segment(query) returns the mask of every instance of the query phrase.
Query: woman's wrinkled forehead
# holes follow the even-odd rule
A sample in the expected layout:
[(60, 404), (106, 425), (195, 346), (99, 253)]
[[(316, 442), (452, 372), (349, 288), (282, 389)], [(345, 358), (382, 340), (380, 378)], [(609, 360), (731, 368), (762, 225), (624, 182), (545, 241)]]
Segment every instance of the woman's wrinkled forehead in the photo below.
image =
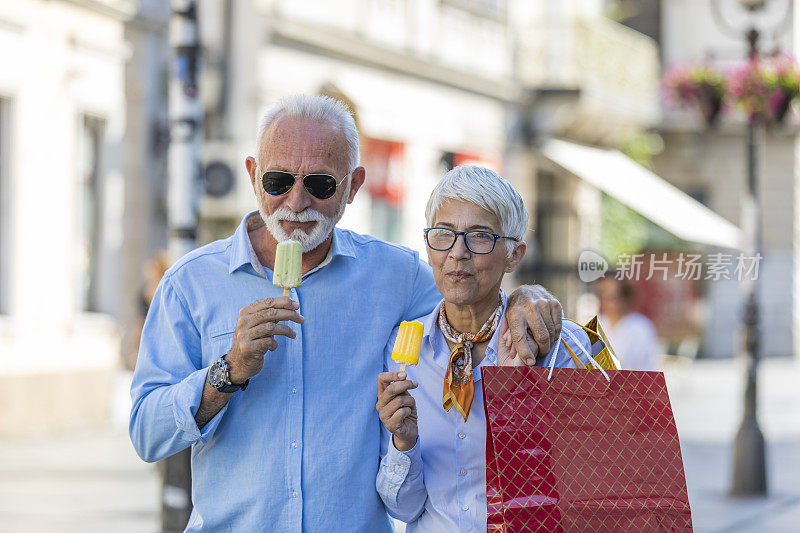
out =
[(470, 229), (484, 229), (496, 232), (500, 231), (500, 222), (497, 216), (493, 213), (472, 202), (454, 199), (445, 199), (433, 216), (433, 226), (439, 226), (450, 227), (461, 230)]

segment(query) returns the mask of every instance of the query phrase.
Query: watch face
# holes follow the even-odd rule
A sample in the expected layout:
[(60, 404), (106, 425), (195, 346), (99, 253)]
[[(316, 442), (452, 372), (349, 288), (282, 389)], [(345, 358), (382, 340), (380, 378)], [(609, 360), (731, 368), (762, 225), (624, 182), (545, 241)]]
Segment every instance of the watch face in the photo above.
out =
[(211, 366), (209, 373), (209, 382), (212, 386), (216, 388), (220, 388), (227, 385), (226, 374), (227, 372), (225, 367), (218, 361)]

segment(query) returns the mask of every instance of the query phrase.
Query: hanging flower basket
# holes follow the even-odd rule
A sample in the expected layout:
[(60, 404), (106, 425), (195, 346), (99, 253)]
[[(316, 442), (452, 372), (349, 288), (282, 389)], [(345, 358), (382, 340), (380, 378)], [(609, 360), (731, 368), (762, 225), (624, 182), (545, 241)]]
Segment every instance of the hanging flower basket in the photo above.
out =
[(783, 54), (772, 59), (766, 74), (769, 91), (769, 109), (772, 120), (777, 123), (781, 123), (795, 98), (800, 94), (800, 74), (795, 60), (791, 56)]
[(707, 125), (711, 126), (715, 124), (723, 108), (726, 91), (726, 81), (723, 75), (706, 65), (690, 67), (682, 65), (675, 65), (665, 73), (663, 80), (663, 91), (666, 102), (674, 107), (696, 109), (700, 111)]
[(755, 55), (744, 65), (735, 69), (730, 72), (728, 88), (730, 97), (738, 108), (742, 110), (752, 121), (767, 121), (771, 119), (771, 100), (772, 92), (768, 78), (768, 69)]
[(730, 95), (738, 107), (748, 115), (751, 120), (758, 120), (766, 122), (781, 123), (785, 117), (793, 101), (800, 93), (800, 74), (794, 59), (786, 55), (781, 55), (763, 61), (757, 58), (751, 58), (747, 64), (731, 72), (729, 86)]

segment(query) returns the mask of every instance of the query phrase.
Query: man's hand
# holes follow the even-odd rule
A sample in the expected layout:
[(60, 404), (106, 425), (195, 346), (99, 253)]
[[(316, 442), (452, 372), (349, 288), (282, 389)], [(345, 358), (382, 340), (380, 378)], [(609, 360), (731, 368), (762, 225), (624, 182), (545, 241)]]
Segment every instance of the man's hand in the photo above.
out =
[(511, 367), (525, 366), (525, 364), (517, 354), (512, 342), (507, 320), (504, 315), (501, 319), (499, 327), (499, 334), (500, 336), (498, 346), (497, 362), (498, 366), (513, 366)]
[(289, 320), (298, 323), (303, 323), (304, 318), (296, 312), (300, 305), (288, 297), (276, 297), (258, 301), (241, 309), (239, 315), (231, 350), (225, 358), (230, 366), (229, 376), (232, 383), (241, 384), (262, 370), (265, 352), (277, 349), (277, 342), (273, 336), (281, 334), (293, 339), (297, 336), (289, 326), (278, 322)]
[(406, 372), (382, 372), (378, 377), (378, 398), (376, 406), (380, 419), (389, 432), (392, 433), (395, 447), (400, 451), (408, 451), (415, 445), (418, 436), (417, 413), (415, 401), (408, 390), (418, 387), (417, 383), (406, 379)]
[(562, 308), (560, 303), (547, 291), (539, 285), (530, 286), (525, 285), (516, 289), (509, 295), (507, 308), (505, 317), (512, 344), (513, 353), (527, 366), (534, 366), (538, 354), (546, 355), (560, 336), (561, 328)]

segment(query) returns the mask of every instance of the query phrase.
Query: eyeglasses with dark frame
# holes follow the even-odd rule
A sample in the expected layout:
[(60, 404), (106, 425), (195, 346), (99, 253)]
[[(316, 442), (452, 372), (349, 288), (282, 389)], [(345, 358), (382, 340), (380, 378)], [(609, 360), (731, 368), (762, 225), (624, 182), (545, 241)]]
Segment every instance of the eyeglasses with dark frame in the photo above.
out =
[(458, 236), (463, 236), (466, 248), (472, 253), (477, 254), (488, 254), (493, 251), (498, 239), (510, 239), (518, 243), (519, 239), (513, 237), (503, 236), (490, 232), (482, 230), (474, 230), (465, 232), (461, 231), (457, 231), (449, 228), (433, 227), (423, 229), (427, 245), (433, 250), (442, 251), (450, 250), (454, 245)]
[(335, 194), (337, 187), (350, 175), (349, 171), (340, 181), (330, 174), (320, 173), (312, 173), (308, 174), (292, 173), (286, 171), (268, 170), (262, 175), (262, 184), (264, 191), (273, 196), (280, 196), (289, 192), (292, 188), (297, 180), (301, 180), (305, 189), (314, 197), (323, 200), (330, 198)]

